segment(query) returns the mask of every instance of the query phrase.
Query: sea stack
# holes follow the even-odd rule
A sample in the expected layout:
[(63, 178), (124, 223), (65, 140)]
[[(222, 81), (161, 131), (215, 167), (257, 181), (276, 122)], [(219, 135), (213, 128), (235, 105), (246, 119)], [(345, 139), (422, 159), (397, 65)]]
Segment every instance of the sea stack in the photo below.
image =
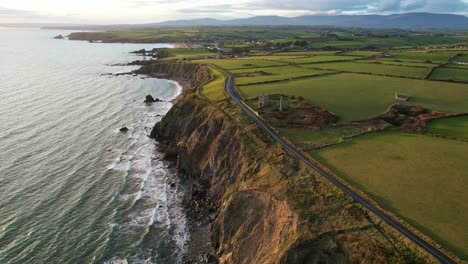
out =
[(158, 98), (154, 99), (151, 95), (147, 95), (145, 101), (143, 102), (148, 103), (152, 103), (159, 102), (162, 101)]

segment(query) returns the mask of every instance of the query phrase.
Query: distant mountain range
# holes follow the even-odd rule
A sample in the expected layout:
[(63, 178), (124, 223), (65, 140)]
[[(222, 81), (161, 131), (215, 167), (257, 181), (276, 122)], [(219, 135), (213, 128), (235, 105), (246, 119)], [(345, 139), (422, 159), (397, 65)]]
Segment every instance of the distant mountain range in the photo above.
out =
[(468, 17), (460, 15), (446, 14), (420, 13), (405, 13), (407, 14), (384, 15), (316, 15), (293, 17), (292, 18), (276, 16), (259, 16), (243, 19), (223, 20), (219, 20), (207, 18), (203, 19), (167, 21), (158, 23), (146, 24), (144, 26), (156, 27), (195, 26), (283, 26), (287, 25), (306, 26), (325, 26), (348, 27), (371, 28), (385, 28), (408, 29), (441, 29), (445, 28), (450, 29), (468, 29)]
[[(323, 26), (344, 27), (394, 29), (411, 29), (416, 30), (431, 29), (464, 30), (468, 30), (468, 17), (460, 15), (448, 14), (420, 13), (404, 13), (406, 14), (382, 15), (313, 15), (294, 17), (268, 16), (257, 16), (243, 19), (221, 20), (207, 18), (201, 19), (168, 21), (156, 23), (138, 24), (112, 25), (59, 25), (21, 24), (22, 27), (36, 27), (49, 28), (72, 29), (95, 29), (102, 30), (106, 29), (127, 28), (169, 27), (186, 27), (209, 26)], [(0, 26), (17, 26), (20, 24), (0, 24)]]

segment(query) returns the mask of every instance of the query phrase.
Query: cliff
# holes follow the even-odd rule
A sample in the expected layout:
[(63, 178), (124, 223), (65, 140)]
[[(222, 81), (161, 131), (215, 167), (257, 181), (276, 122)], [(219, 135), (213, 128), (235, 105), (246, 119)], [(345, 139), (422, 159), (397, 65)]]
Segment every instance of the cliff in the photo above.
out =
[(359, 205), (354, 202), (324, 179), (310, 171), (286, 152), (240, 113), (236, 105), (228, 101), (213, 103), (201, 99), (192, 91), (188, 91), (185, 95), (153, 129), (151, 136), (161, 142), (162, 147), (168, 156), (176, 158), (178, 169), (200, 186), (197, 196), (201, 193), (213, 213), (211, 228), (211, 240), (221, 263), (422, 263), (434, 261)]
[(150, 76), (158, 78), (162, 78), (174, 80), (184, 87), (185, 90), (196, 87), (208, 81), (210, 77), (208, 70), (203, 66), (195, 64), (178, 63), (173, 61), (147, 63), (149, 62), (142, 61), (142, 67), (134, 72), (140, 74), (145, 74)]

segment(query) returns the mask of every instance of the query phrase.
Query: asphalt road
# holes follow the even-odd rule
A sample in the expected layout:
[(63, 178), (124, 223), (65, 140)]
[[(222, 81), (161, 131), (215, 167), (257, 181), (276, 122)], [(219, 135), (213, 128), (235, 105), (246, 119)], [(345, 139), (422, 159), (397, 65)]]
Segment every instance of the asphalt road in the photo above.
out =
[(353, 191), (345, 185), (309, 161), (304, 155), (300, 153), (294, 148), (287, 143), (268, 126), (248, 107), (246, 105), (237, 91), (234, 86), (234, 80), (232, 76), (225, 72), (228, 77), (227, 78), (225, 88), (226, 92), (231, 99), (235, 101), (238, 106), (259, 126), (273, 139), (284, 147), (289, 152), (297, 158), (305, 163), (309, 167), (324, 177), (351, 197), (356, 201), (371, 211), (378, 216), (388, 224), (432, 255), (442, 263), (446, 264), (456, 264), (456, 262), (439, 250), (434, 247), (422, 238), (410, 231), (396, 220), (389, 216), (385, 213), (371, 204), (365, 199)]

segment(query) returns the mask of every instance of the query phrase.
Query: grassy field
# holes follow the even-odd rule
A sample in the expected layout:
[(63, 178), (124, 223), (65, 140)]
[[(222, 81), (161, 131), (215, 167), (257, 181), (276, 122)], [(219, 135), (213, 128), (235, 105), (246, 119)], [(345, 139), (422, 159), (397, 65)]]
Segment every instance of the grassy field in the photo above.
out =
[(366, 57), (370, 57), (372, 56), (381, 54), (383, 52), (371, 51), (364, 51), (357, 50), (353, 51), (348, 51), (341, 54), (344, 55), (351, 56)]
[(208, 67), (209, 72), (211, 77), (211, 81), (208, 83), (202, 86), (199, 91), (201, 95), (212, 101), (218, 101), (227, 98), (225, 92), (224, 93), (225, 76), (219, 71), (210, 67)]
[(448, 68), (442, 67), (434, 70), (430, 77), (430, 79), (437, 80), (450, 80), (457, 81), (468, 82), (468, 69), (459, 68), (461, 69), (453, 68)]
[(188, 58), (186, 59), (198, 57), (211, 56), (216, 55), (216, 53), (210, 52), (208, 50), (204, 49), (199, 49), (179, 48), (172, 48), (167, 50), (170, 54), (170, 55), (167, 59), (175, 59)]
[(350, 56), (327, 56), (323, 55), (325, 56), (313, 56), (304, 58), (286, 59), (282, 61), (298, 64), (306, 64), (315, 63), (325, 62), (342, 61), (356, 60), (360, 57)]
[(344, 126), (331, 127), (320, 130), (316, 130), (311, 128), (288, 128), (280, 127), (276, 128), (280, 133), (280, 135), (289, 139), (294, 142), (296, 146), (298, 146), (304, 149), (315, 149), (323, 147), (328, 145), (342, 142), (345, 138), (357, 135), (365, 132), (365, 128), (359, 125), (348, 125)]
[(354, 186), (364, 191), (385, 208), (389, 209), (463, 258), (468, 259), (468, 202), (468, 184), (466, 154), (468, 150), (468, 144), (453, 140), (429, 137), (422, 135), (389, 132), (360, 136), (344, 143), (311, 153), (322, 162)]
[(459, 116), (461, 117), (446, 118), (432, 121), (428, 124), (427, 131), (428, 133), (451, 136), (455, 137), (468, 139), (468, 116)]
[(273, 67), (261, 68), (243, 69), (233, 70), (230, 72), (234, 73), (236, 85), (243, 85), (252, 84), (271, 81), (284, 80), (306, 76), (310, 76), (330, 73), (333, 71), (320, 70), (316, 70), (310, 69), (291, 66), (287, 66)]
[(339, 51), (294, 51), (290, 52), (284, 52), (274, 53), (274, 56), (307, 56), (305, 57), (314, 56), (329, 56), (334, 55)]
[(464, 51), (463, 53), (456, 57), (456, 60), (459, 61), (468, 62), (468, 52)]
[(459, 64), (454, 62), (444, 66), (444, 68), (449, 68), (464, 69), (468, 69), (468, 64)]
[(323, 63), (311, 65), (309, 67), (331, 70), (340, 71), (372, 74), (392, 76), (403, 77), (416, 78), (423, 79), (429, 72), (429, 68), (410, 67), (391, 65), (352, 62), (340, 62), (336, 63)]
[(208, 59), (206, 60), (194, 60), (191, 62), (196, 63), (209, 64), (213, 64), (225, 69), (230, 70), (238, 69), (253, 68), (267, 67), (285, 65), (287, 64), (287, 62), (273, 61), (265, 60), (241, 59)]
[(271, 55), (263, 56), (256, 56), (242, 57), (236, 58), (239, 60), (272, 60), (276, 61), (287, 60), (293, 60), (302, 58), (306, 58), (308, 56), (303, 56), (293, 55), (293, 52), (291, 55), (287, 56), (288, 55), (278, 56)]
[(429, 61), (435, 62), (438, 63), (445, 63), (449, 61), (449, 59), (453, 57), (459, 53), (455, 52), (435, 52), (415, 51), (402, 51), (398, 52), (391, 52), (388, 54), (392, 55), (392, 58), (400, 59), (405, 60)]
[(400, 92), (413, 96), (409, 103), (448, 113), (468, 112), (468, 85), (464, 84), (437, 82), (368, 75), (350, 74), (337, 74), (327, 76), (317, 77), (274, 83), (243, 86), (238, 87), (243, 97), (252, 98), (262, 94), (269, 94), (278, 93), (304, 97), (309, 103), (321, 106), (337, 114), (341, 120), (349, 121), (365, 119), (385, 112), (394, 102), (394, 92)]
[(414, 67), (422, 67), (431, 68), (439, 65), (440, 64), (427, 63), (423, 62), (405, 61), (400, 60), (382, 59), (368, 59), (364, 60), (359, 60), (355, 62), (364, 63), (374, 63), (389, 65), (403, 66)]

